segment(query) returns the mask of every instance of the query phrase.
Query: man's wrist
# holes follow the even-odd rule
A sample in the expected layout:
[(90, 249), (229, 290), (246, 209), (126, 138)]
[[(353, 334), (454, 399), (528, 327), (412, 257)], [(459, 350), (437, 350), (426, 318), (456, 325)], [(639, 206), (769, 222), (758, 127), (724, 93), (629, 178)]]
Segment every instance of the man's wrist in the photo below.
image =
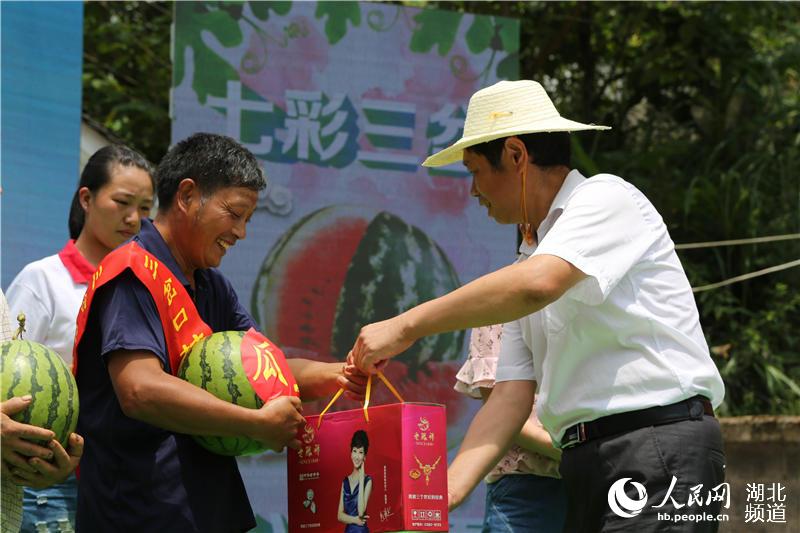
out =
[(418, 319), (419, 312), (419, 308), (413, 308), (397, 316), (400, 320), (400, 332), (403, 339), (409, 342), (415, 342), (421, 335), (419, 329), (419, 325), (420, 323)]
[(331, 363), (329, 369), (330, 374), (329, 375), (320, 391), (319, 397), (325, 397), (336, 393), (339, 389), (343, 388), (347, 389), (347, 387), (342, 385), (345, 383), (340, 380), (340, 378), (348, 379), (345, 371), (347, 364), (346, 362), (337, 362), (335, 363)]
[(265, 424), (270, 423), (264, 421), (261, 409), (251, 409), (242, 407), (240, 417), (236, 422), (236, 433), (247, 436), (249, 438), (258, 440), (260, 436), (259, 429)]

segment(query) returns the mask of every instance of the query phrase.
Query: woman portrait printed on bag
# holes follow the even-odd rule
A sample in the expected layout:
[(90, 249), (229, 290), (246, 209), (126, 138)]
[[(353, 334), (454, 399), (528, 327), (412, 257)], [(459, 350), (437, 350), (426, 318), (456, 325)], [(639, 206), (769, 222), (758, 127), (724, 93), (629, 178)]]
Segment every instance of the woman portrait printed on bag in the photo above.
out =
[(368, 533), (369, 529), (366, 524), (368, 517), (365, 513), (372, 488), (372, 478), (365, 474), (364, 467), (365, 460), (369, 446), (369, 441), (365, 430), (357, 430), (353, 435), (350, 446), (353, 469), (351, 473), (343, 479), (338, 510), (338, 520), (346, 525), (344, 529), (345, 533)]

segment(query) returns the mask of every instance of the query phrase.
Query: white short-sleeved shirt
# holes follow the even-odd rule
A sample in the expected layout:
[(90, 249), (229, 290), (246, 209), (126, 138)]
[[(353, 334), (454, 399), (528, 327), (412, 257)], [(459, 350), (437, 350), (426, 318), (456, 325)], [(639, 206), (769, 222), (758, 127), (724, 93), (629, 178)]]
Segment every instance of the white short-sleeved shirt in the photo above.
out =
[(553, 255), (568, 261), (588, 276), (542, 310), (505, 325), (495, 381), (536, 380), (539, 386), (538, 418), (558, 443), (569, 426), (612, 414), (670, 404), (702, 393), (717, 407), (724, 397), (724, 386), (704, 338), (694, 297), (664, 222), (649, 200), (636, 187), (614, 175), (602, 174), (586, 179), (575, 169), (569, 173), (538, 230), (538, 246), (521, 245), (521, 261), (536, 255)]
[(51, 348), (61, 355), (67, 364), (71, 367), (77, 315), (94, 268), (78, 251), (71, 240), (59, 253), (33, 262), (25, 266), (8, 287), (6, 294), (13, 318), (22, 311), (26, 316), (24, 339), (40, 343)]

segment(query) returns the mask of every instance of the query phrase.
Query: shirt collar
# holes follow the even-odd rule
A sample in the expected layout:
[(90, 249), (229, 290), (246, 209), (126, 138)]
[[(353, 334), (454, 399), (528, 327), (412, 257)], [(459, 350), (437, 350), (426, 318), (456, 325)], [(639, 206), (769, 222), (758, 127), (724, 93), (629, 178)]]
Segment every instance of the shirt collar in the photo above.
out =
[[(546, 216), (537, 229), (537, 243), (541, 241), (558, 218), (562, 213), (568, 199), (577, 187), (587, 179), (577, 170), (573, 169), (567, 175), (558, 192), (553, 200)], [(536, 244), (529, 245), (523, 240), (518, 252), (527, 256), (531, 255), (536, 249)]]
[(96, 269), (80, 252), (75, 245), (75, 240), (69, 240), (58, 254), (59, 257), (73, 280), (77, 284), (88, 284), (92, 276)]
[(555, 211), (563, 211), (565, 205), (569, 197), (578, 186), (587, 179), (577, 170), (573, 169), (567, 175), (559, 191), (552, 202), (547, 216), (544, 220), (548, 220), (553, 215)]
[(182, 285), (189, 288), (190, 284), (176, 260), (165, 240), (151, 220), (143, 217), (140, 232), (132, 239), (138, 242), (141, 246), (154, 255), (171, 271)]

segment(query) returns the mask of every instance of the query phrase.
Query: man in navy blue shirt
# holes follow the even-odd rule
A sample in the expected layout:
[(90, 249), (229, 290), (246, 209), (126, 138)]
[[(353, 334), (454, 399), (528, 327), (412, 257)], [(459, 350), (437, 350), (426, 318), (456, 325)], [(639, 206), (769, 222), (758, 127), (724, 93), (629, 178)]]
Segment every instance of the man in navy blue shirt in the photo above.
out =
[[(260, 409), (247, 409), (218, 399), (203, 390), (174, 376), (161, 319), (150, 290), (128, 269), (95, 291), (85, 328), (77, 349), (77, 377), (81, 407), (78, 430), (87, 439), (80, 471), (76, 524), (79, 532), (108, 531), (237, 532), (254, 528), (256, 523), (234, 458), (214, 454), (197, 445), (190, 435), (248, 436), (264, 443), (276, 451), (299, 444), (294, 436), (303, 422), (300, 399), (286, 396), (270, 401)], [(173, 273), (190, 295), (201, 319), (214, 331), (247, 330), (256, 324), (241, 304), (229, 281), (216, 268), (229, 247), (246, 236), (246, 225), (255, 209), (258, 192), (267, 185), (255, 156), (228, 137), (198, 133), (172, 147), (157, 169), (159, 212), (154, 222), (143, 220), (141, 231), (133, 240)], [(365, 376), (351, 366), (289, 358), (288, 363), (299, 384), (303, 400), (324, 396), (344, 386), (353, 397), (364, 395)]]

